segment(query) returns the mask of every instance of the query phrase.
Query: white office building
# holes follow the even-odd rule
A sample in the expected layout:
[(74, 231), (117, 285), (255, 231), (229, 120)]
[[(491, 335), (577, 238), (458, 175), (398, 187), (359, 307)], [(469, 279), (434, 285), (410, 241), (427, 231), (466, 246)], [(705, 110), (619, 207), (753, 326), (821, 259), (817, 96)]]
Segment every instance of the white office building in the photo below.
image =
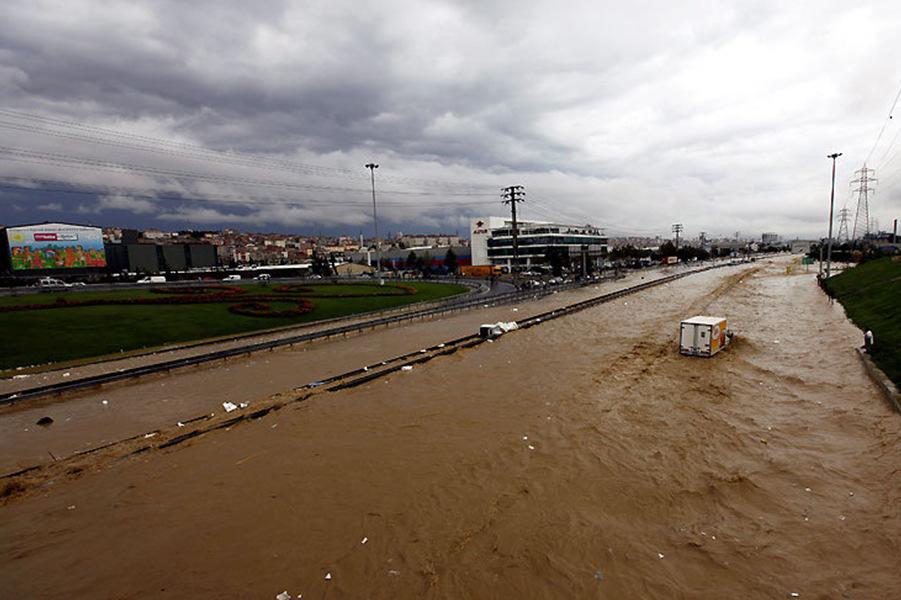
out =
[[(561, 251), (563, 255), (571, 259), (585, 255), (591, 260), (596, 260), (609, 252), (608, 240), (597, 227), (538, 221), (518, 221), (518, 250), (519, 264), (526, 268), (535, 265), (548, 265), (548, 255), (552, 248)], [(471, 219), (471, 253), (473, 265), (495, 265), (511, 267), (513, 260), (512, 219), (503, 217), (483, 217)]]

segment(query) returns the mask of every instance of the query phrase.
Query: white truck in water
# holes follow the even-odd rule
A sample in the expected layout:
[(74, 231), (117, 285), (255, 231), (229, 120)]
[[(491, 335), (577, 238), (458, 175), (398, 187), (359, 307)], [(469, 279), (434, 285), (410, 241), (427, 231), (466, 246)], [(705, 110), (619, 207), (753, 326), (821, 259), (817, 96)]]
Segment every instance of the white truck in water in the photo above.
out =
[(727, 319), (723, 317), (705, 316), (697, 316), (684, 320), (680, 323), (680, 353), (685, 355), (711, 357), (730, 344), (733, 334), (728, 328)]

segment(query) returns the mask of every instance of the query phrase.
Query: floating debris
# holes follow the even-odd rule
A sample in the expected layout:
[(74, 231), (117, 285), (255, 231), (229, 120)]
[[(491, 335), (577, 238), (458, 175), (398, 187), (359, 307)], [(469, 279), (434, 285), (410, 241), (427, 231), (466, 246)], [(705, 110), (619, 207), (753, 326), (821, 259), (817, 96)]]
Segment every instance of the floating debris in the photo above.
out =
[(223, 402), (222, 405), (226, 412), (229, 413), (235, 410), (237, 410), (238, 406), (230, 402)]
[(405, 365), (401, 367), (402, 372), (403, 371), (412, 371), (413, 369), (413, 367), (409, 365)]
[(657, 555), (659, 559), (663, 559), (664, 558), (664, 554), (658, 552), (658, 554)]
[(286, 590), (276, 595), (276, 600), (292, 600), (292, 596)]
[(368, 537), (363, 537), (361, 541), (361, 544), (366, 544), (368, 541)]
[(327, 572), (324, 578), (326, 580), (331, 580), (332, 578), (332, 576), (330, 572)]

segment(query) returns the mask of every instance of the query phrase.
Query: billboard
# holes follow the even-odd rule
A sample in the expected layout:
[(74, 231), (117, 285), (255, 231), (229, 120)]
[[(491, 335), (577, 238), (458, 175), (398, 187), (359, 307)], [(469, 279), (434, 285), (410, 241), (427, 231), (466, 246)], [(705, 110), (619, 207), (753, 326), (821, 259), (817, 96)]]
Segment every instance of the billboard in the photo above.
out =
[(107, 265), (102, 236), (102, 232), (100, 228), (58, 223), (43, 224), (6, 228), (11, 266), (12, 271), (55, 269), (102, 268)]

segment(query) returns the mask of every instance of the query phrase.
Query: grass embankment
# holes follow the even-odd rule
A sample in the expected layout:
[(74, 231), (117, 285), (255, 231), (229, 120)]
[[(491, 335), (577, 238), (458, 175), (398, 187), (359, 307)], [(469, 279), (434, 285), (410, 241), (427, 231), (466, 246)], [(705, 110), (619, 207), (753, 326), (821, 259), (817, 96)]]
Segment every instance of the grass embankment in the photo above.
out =
[(876, 349), (873, 358), (876, 363), (897, 385), (901, 386), (901, 261), (884, 258), (859, 265), (828, 280), (827, 284), (834, 297), (841, 302), (852, 321), (863, 330), (870, 328), (875, 335)]
[[(315, 305), (310, 313), (289, 317), (265, 317), (238, 315), (227, 310), (230, 305), (241, 301), (242, 296), (263, 294), (274, 295), (277, 286), (241, 285), (243, 292), (235, 296), (233, 302), (182, 304), (80, 306), (0, 313), (0, 329), (3, 333), (3, 342), (0, 346), (0, 371), (23, 366), (72, 361), (159, 346), (294, 325), (443, 298), (465, 291), (465, 286), (431, 283), (408, 283), (403, 284), (416, 289), (416, 293), (384, 296), (339, 297), (350, 294), (385, 293), (391, 286), (381, 287), (375, 284), (327, 284), (303, 285), (311, 290), (302, 294)], [(129, 290), (112, 292), (64, 292), (0, 298), (0, 306), (24, 304), (55, 304), (61, 299), (72, 302), (99, 300), (159, 299), (168, 296), (145, 290)], [(276, 300), (269, 302), (273, 310), (288, 309), (297, 305), (286, 298), (284, 302)]]

